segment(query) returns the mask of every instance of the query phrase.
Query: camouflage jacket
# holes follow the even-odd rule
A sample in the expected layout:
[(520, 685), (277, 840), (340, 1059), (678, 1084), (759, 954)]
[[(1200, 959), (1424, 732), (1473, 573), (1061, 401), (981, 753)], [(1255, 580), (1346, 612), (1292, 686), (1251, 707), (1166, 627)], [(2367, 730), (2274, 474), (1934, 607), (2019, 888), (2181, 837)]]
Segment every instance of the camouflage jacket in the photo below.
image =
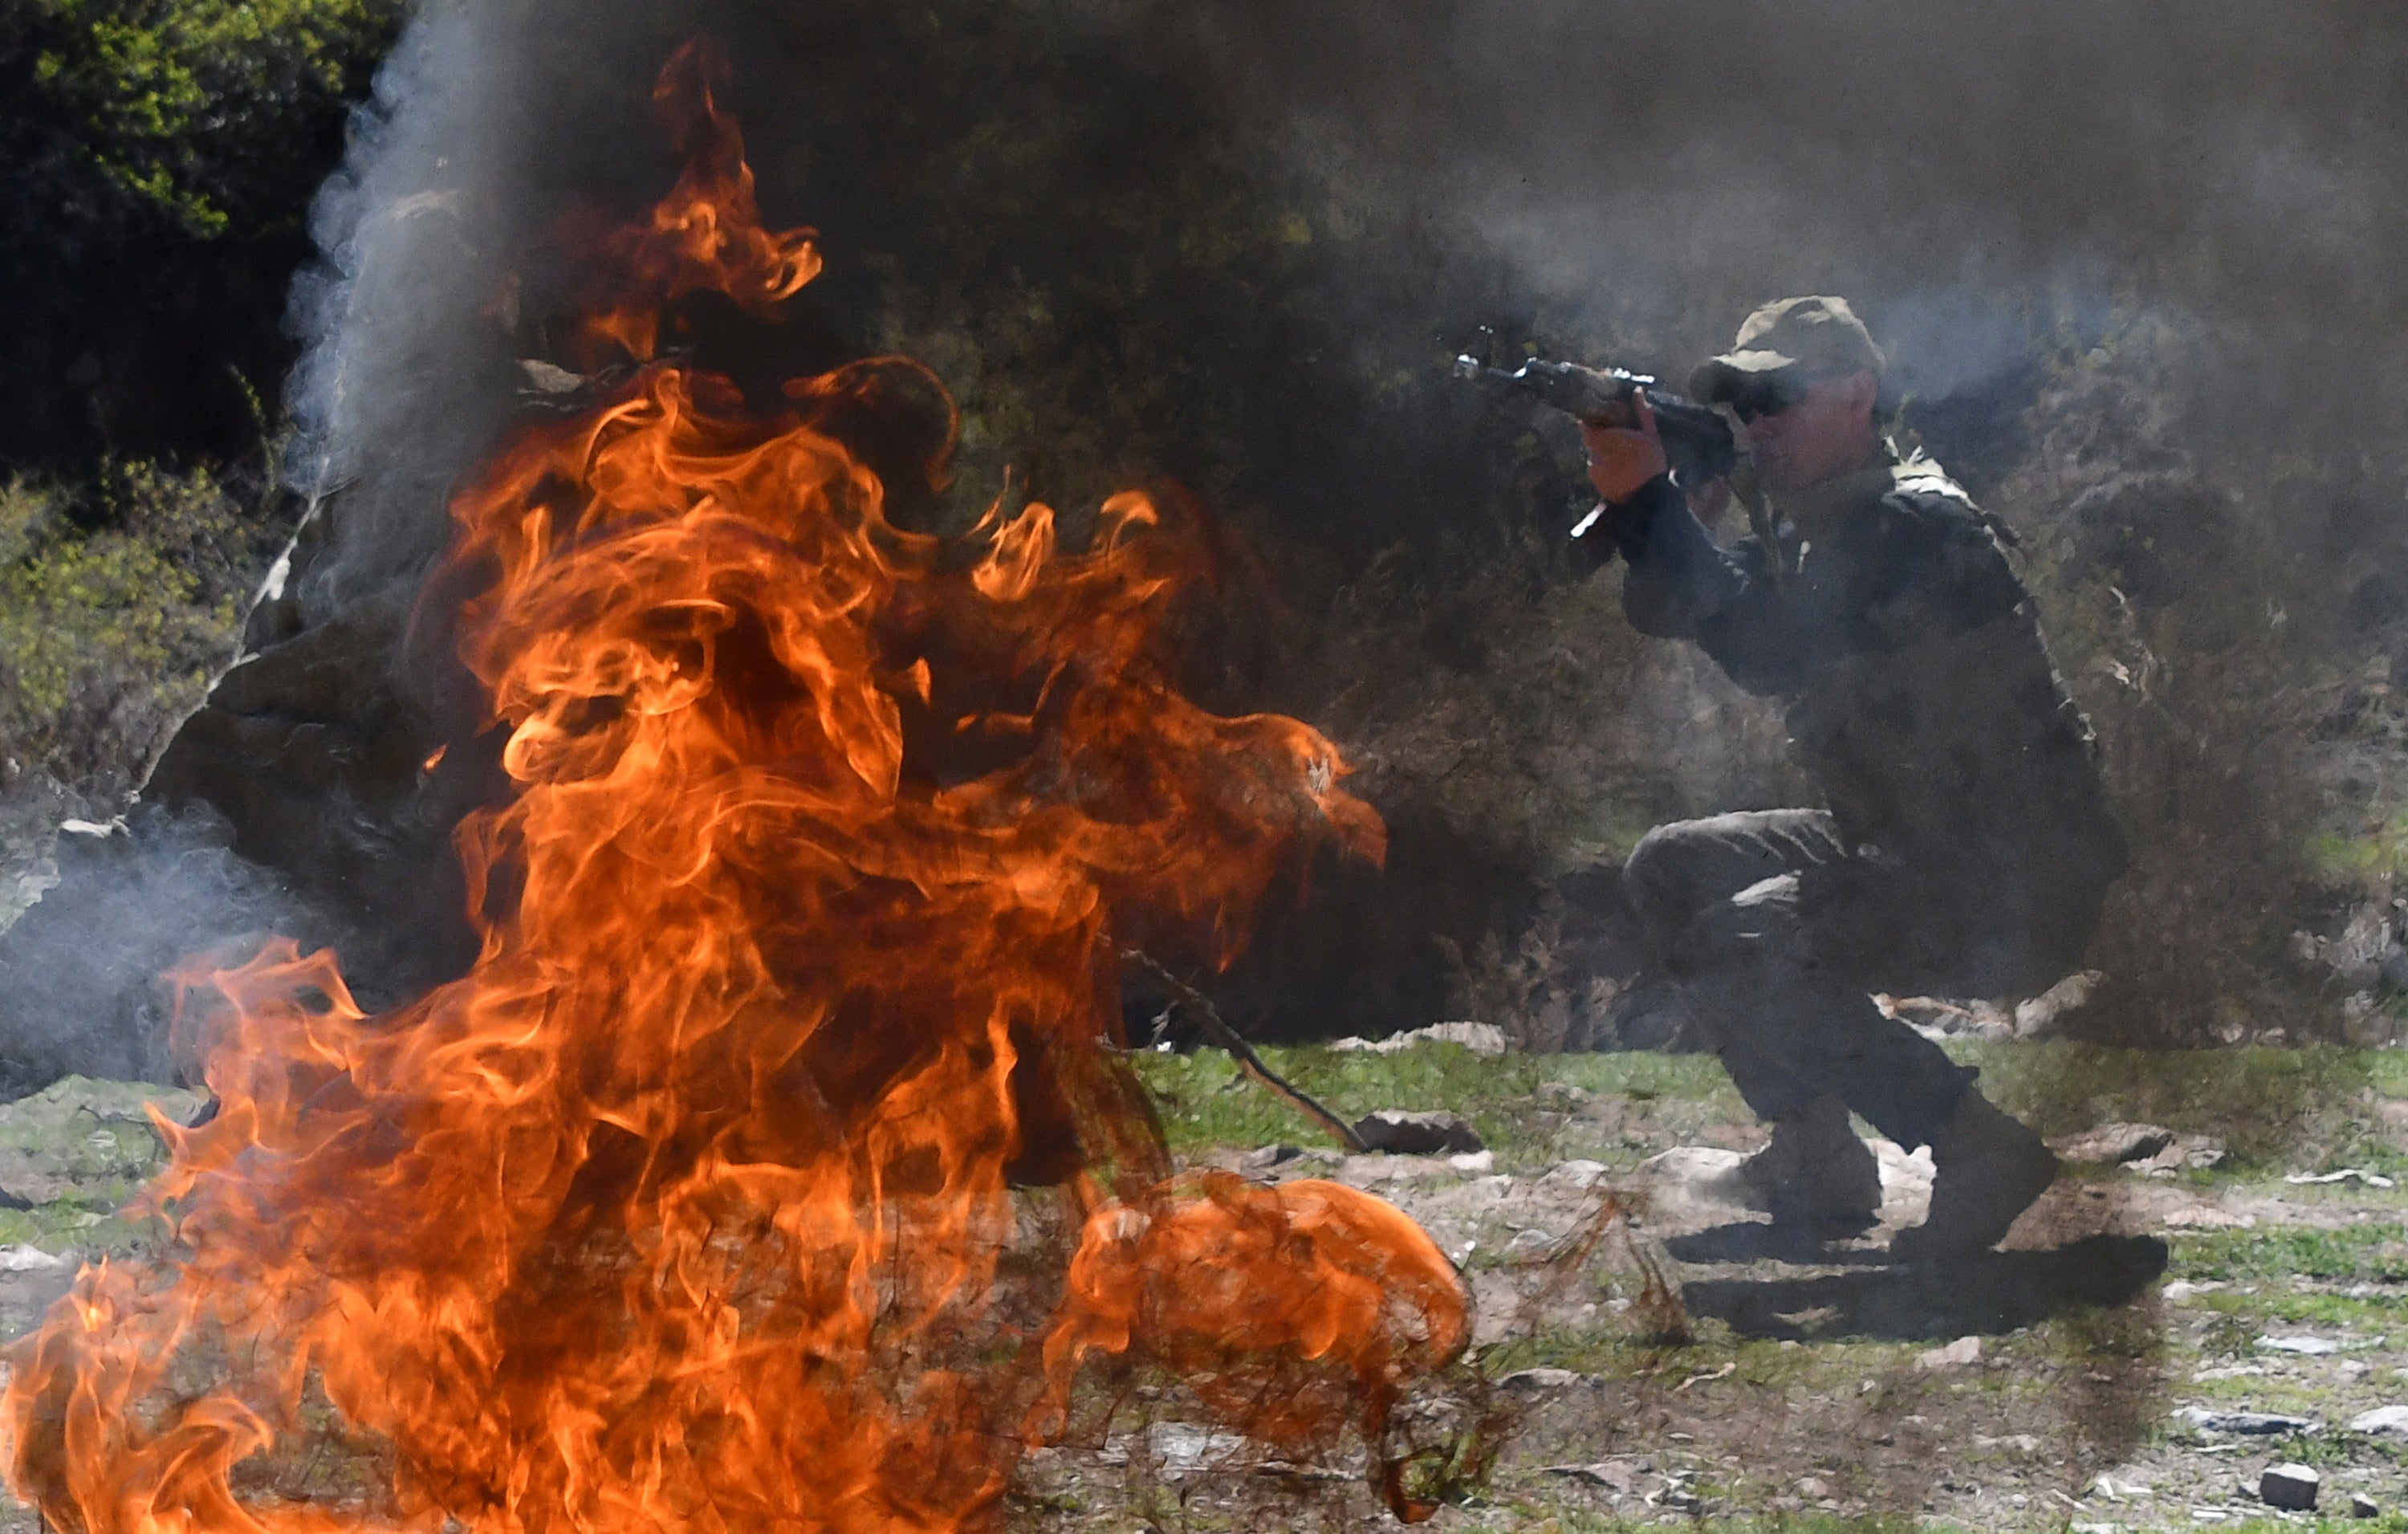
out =
[(1746, 691), (1785, 698), (1792, 750), (1850, 842), (1951, 885), (1966, 881), (2001, 882), (2028, 900), (2050, 891), (2100, 891), (2125, 868), (2126, 844), (2107, 804), (2092, 733), (2046, 654), (2030, 598), (2007, 561), (1997, 527), (1935, 464), (1889, 455), (1884, 463), (1813, 490), (1824, 514), (1800, 519), (1829, 529), (1826, 541), (1801, 541), (1785, 526), (1770, 550), (1758, 536), (1719, 547), (1667, 477), (1603, 518), (1605, 531), (1628, 562), (1625, 609), (1641, 633), (1695, 640)]

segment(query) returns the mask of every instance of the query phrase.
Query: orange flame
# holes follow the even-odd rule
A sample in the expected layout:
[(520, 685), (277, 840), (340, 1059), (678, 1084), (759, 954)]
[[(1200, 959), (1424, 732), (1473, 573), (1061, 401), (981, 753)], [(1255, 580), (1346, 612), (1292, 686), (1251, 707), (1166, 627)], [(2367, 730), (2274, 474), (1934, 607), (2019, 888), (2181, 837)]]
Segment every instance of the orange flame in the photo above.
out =
[(755, 318), (771, 318), (776, 305), (792, 296), (820, 273), (822, 264), (812, 229), (770, 232), (762, 227), (739, 129), (716, 105), (714, 86), (725, 79), (725, 62), (715, 46), (689, 42), (666, 65), (654, 90), (654, 107), (685, 166), (673, 190), (655, 205), (647, 222), (599, 232), (588, 268), (579, 360), (595, 366), (606, 360), (608, 344), (642, 362), (656, 354), (661, 308), (696, 293), (721, 293)]
[(1391, 1205), (1340, 1183), (1309, 1179), (1264, 1188), (1218, 1172), (1132, 1203), (1111, 1205), (1091, 1217), (1068, 1274), (1068, 1302), (1043, 1349), (1051, 1389), (1038, 1423), (1041, 1431), (1066, 1416), (1077, 1365), (1089, 1351), (1141, 1351), (1182, 1377), (1219, 1415), (1256, 1438), (1283, 1445), (1321, 1446), (1339, 1428), (1354, 1421), (1376, 1441), (1406, 1383), (1452, 1358), (1468, 1338), (1463, 1291), (1454, 1270), (1425, 1232)]
[[(1208, 715), (1168, 684), (1154, 638), (1172, 600), (1207, 573), (1190, 512), (1138, 495), (1114, 497), (1087, 552), (1060, 552), (1047, 508), (989, 517), (972, 560), (886, 520), (883, 489), (833, 423), (913, 376), (892, 359), (800, 382), (766, 416), (718, 378), (655, 363), (583, 417), (528, 427), (458, 496), (441, 590), (463, 590), (458, 652), (485, 692), (516, 796), (459, 831), (482, 949), (470, 974), (385, 1017), (364, 1012), (326, 951), (190, 962), (175, 1024), (222, 1107), (199, 1128), (160, 1125), (172, 1162), (141, 1200), (174, 1231), (174, 1260), (88, 1269), (39, 1332), (14, 1347), (1, 1413), (12, 1485), (75, 1534), (251, 1534), (390, 1523), (492, 1531), (949, 1529), (989, 1522), (1023, 1434), (1062, 1418), (1082, 1355), (1138, 1348), (1195, 1379), (1202, 1398), (1250, 1431), (1317, 1441), (1350, 1421), (1378, 1436), (1399, 1389), (1462, 1344), (1464, 1291), (1426, 1237), (1394, 1209), (1336, 1185), (1174, 1182), (1157, 1127), (1117, 1054), (1116, 933), (1180, 926), (1226, 960), (1282, 858), (1319, 837), (1377, 857), (1383, 834), (1326, 739), (1293, 719)], [(816, 269), (806, 237), (760, 230), (733, 125), (711, 105), (707, 57), (689, 48), (664, 73), (690, 164), (652, 220), (608, 248), (653, 307), (701, 283), (766, 306)], [(340, 1509), (281, 1498), (236, 1468), (303, 1429), (320, 1398), (393, 1466), (379, 1503)], [(641, 357), (652, 335), (617, 301), (595, 324)], [(1066, 1269), (1044, 1230), (1081, 1233)]]

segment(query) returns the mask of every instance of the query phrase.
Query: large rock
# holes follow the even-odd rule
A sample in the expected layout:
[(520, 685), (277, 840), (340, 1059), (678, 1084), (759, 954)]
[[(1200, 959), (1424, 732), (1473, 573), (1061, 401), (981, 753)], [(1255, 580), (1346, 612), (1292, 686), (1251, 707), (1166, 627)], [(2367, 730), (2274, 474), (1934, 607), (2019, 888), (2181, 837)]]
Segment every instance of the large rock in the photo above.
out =
[(1503, 1028), (1496, 1025), (1473, 1021), (1453, 1021), (1408, 1030), (1376, 1041), (1355, 1035), (1333, 1040), (1327, 1047), (1336, 1052), (1393, 1054), (1423, 1044), (1456, 1044), (1481, 1056), (1497, 1056), (1507, 1053), (1511, 1043)]
[[(1750, 1192), (1739, 1174), (1745, 1154), (1713, 1147), (1686, 1146), (1666, 1151), (1641, 1163), (1637, 1172), (1649, 1190), (1651, 1222), (1666, 1228), (1692, 1228), (1755, 1218)], [(1879, 1220), (1894, 1229), (1919, 1224), (1928, 1212), (1933, 1171), (1928, 1149), (1909, 1154), (1890, 1140), (1876, 1138), (1869, 1141), (1877, 1162), (1882, 1190)]]
[(300, 938), (314, 935), (281, 880), (231, 852), (225, 824), (207, 812), (177, 818), (151, 812), (104, 824), (70, 821), (56, 839), (56, 879), (0, 938), (0, 1097), (20, 1096), (67, 1075), (138, 1080), (173, 1080), (179, 1071), (166, 1039), (172, 997), (165, 977), (179, 961), (239, 935), (280, 927)]
[(2391, 1405), (2366, 1412), (2351, 1419), (2347, 1427), (2354, 1432), (2384, 1436), (2408, 1440), (2408, 1406)]
[(2322, 1425), (2315, 1419), (2288, 1414), (2240, 1410), (2220, 1410), (2195, 1406), (2179, 1409), (2174, 1414), (2176, 1419), (2202, 1431), (2249, 1436), (2283, 1436), (2316, 1432)]
[(497, 742), (468, 736), (474, 714), (440, 707), (446, 672), (433, 666), (420, 682), (401, 680), (416, 581), (410, 579), (347, 602), (305, 624), (291, 599), (272, 594), (252, 614), (250, 652), (224, 674), (170, 742), (126, 817), (107, 824), (68, 824), (56, 839), (56, 878), (0, 936), (0, 1095), (22, 1094), (67, 1074), (126, 1079), (179, 1080), (195, 1063), (171, 1058), (166, 1033), (170, 996), (162, 977), (188, 956), (213, 950), (233, 958), (271, 932), (337, 950), (355, 995), (380, 1008), (463, 970), (476, 952), (451, 835), (466, 812), (501, 793)]
[(2321, 1480), (2319, 1472), (2311, 1467), (2295, 1463), (2281, 1463), (2267, 1468), (2260, 1476), (2259, 1496), (2268, 1505), (2288, 1511), (2312, 1512), (2317, 1504)]
[(251, 624), (260, 645), (225, 674), (171, 742), (143, 790), (144, 801), (174, 814), (203, 810), (230, 826), (230, 851), (252, 866), (271, 869), (320, 918), (357, 983), (396, 994), (462, 970), (475, 952), (452, 835), (464, 814), (505, 792), (496, 740), (477, 739), (474, 693), (419, 608), (419, 582), (406, 579), (348, 603), (307, 627), (275, 638), (283, 624), (265, 603)]
[(147, 1113), (152, 1106), (172, 1122), (187, 1122), (202, 1105), (199, 1094), (152, 1083), (97, 1081), (70, 1076), (34, 1095), (0, 1106), (0, 1189), (19, 1204), (39, 1206), (68, 1198), (108, 1206), (120, 1202), (164, 1162), (165, 1149)]

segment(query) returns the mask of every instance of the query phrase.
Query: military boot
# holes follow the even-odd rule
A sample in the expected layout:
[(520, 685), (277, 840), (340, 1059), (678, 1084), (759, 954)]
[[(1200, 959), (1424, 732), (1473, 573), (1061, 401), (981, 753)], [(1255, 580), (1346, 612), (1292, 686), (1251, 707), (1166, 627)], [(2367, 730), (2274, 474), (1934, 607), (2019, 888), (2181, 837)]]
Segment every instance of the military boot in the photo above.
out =
[(1826, 1095), (1798, 1115), (1774, 1121), (1770, 1143), (1735, 1168), (1734, 1190), (1745, 1206), (1771, 1213), (1775, 1226), (1828, 1236), (1854, 1235), (1875, 1224), (1882, 1197), (1877, 1160), (1850, 1126), (1849, 1111), (1838, 1097)]
[(2035, 1132), (1993, 1106), (1980, 1092), (1968, 1088), (1954, 1113), (1931, 1141), (1935, 1175), (1928, 1216), (1922, 1226), (1901, 1232), (1891, 1244), (1892, 1255), (1908, 1260), (1982, 1252), (1997, 1245), (2021, 1213), (2053, 1183), (2059, 1164)]

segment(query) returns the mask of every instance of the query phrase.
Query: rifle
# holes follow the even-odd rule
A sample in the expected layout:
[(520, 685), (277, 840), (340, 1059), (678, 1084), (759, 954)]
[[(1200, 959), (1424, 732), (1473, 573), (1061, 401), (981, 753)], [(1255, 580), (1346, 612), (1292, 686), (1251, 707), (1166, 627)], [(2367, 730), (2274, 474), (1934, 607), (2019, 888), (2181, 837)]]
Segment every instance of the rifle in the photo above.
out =
[[(1770, 508), (1746, 467), (1727, 421), (1715, 409), (1656, 388), (1656, 378), (1616, 366), (1593, 368), (1571, 363), (1534, 357), (1512, 371), (1497, 368), (1468, 353), (1456, 356), (1451, 372), (1456, 379), (1512, 386), (1535, 395), (1542, 404), (1585, 423), (1636, 428), (1633, 394), (1645, 387), (1667, 463), (1676, 483), (1686, 489), (1727, 477), (1754, 532), (1768, 550), (1777, 549)], [(1608, 509), (1601, 505), (1572, 527), (1570, 537), (1584, 541)], [(1777, 586), (1783, 579), (1776, 560), (1773, 578)]]
[(1729, 474), (1741, 457), (1727, 421), (1712, 408), (1656, 388), (1656, 379), (1618, 367), (1594, 368), (1572, 363), (1534, 358), (1511, 371), (1492, 366), (1469, 353), (1456, 356), (1452, 370), (1456, 379), (1512, 386), (1535, 395), (1542, 404), (1587, 423), (1635, 427), (1632, 394), (1645, 387), (1667, 461), (1678, 483), (1690, 488)]

